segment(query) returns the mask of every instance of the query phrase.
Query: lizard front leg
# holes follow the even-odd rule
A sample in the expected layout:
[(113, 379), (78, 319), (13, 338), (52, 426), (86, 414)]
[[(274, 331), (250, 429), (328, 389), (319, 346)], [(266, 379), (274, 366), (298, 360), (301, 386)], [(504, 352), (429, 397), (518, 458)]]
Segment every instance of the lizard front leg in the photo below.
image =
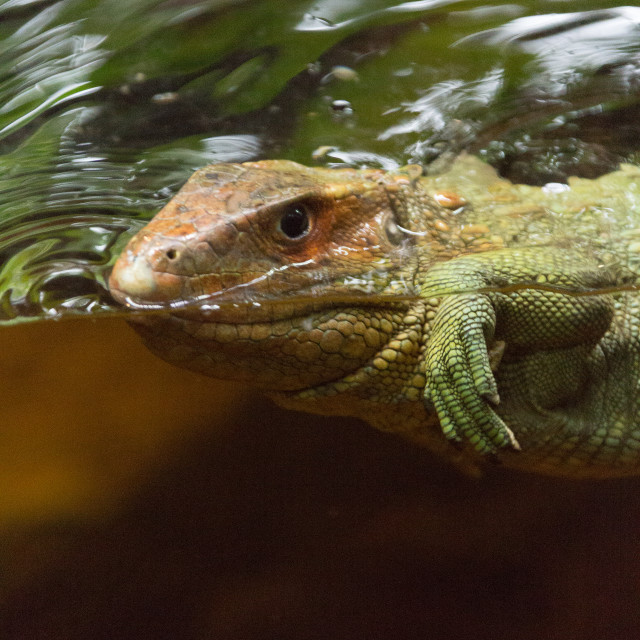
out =
[(494, 339), (496, 320), (496, 312), (489, 298), (483, 295), (467, 294), (448, 298), (442, 304), (435, 318), (426, 354), (427, 364), (427, 385), (425, 389), (425, 400), (432, 402), (437, 412), (443, 433), (450, 440), (460, 443), (464, 437), (480, 452), (489, 453), (503, 447), (520, 448), (512, 431), (491, 408), (499, 403), (498, 387), (491, 369), (488, 347)]
[[(426, 352), (426, 376), (425, 401), (435, 407), (444, 435), (454, 442), (468, 441), (479, 452), (489, 454), (503, 448), (520, 449), (513, 430), (516, 425), (506, 425), (495, 410), (500, 400), (488, 350), (496, 340), (504, 341), (506, 358), (541, 351), (550, 351), (583, 344), (595, 345), (610, 325), (613, 313), (612, 296), (597, 291), (614, 286), (615, 274), (609, 270), (591, 267), (574, 256), (542, 250), (527, 249), (514, 251), (505, 250), (461, 258), (435, 266), (424, 283), (423, 292), (429, 295), (440, 294), (442, 301), (433, 322)], [(583, 362), (566, 363), (578, 370)]]

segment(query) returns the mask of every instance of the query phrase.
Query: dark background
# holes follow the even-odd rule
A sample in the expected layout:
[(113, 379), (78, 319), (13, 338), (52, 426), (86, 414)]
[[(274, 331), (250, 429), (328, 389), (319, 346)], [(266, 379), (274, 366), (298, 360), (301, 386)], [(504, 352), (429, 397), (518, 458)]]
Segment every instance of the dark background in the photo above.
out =
[[(123, 322), (55, 323), (10, 328), (0, 334), (1, 383), (10, 407), (0, 466), (0, 546), (4, 549), (1, 591), (3, 637), (12, 639), (161, 638), (199, 639), (332, 638), (576, 638), (637, 639), (640, 607), (639, 501), (636, 479), (584, 483), (534, 476), (491, 467), (482, 479), (465, 478), (417, 448), (354, 421), (329, 419), (282, 411), (247, 392), (174, 369), (150, 356)], [(65, 363), (64, 374), (49, 374), (48, 359)]]

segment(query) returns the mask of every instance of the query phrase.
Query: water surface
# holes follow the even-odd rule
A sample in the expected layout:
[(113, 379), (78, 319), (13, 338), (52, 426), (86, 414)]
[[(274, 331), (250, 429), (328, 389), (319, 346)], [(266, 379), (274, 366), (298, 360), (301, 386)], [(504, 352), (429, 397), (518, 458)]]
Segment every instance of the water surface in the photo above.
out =
[(127, 239), (174, 194), (195, 169), (212, 162), (281, 157), (309, 164), (395, 167), (411, 161), (434, 167), (465, 149), (488, 159), (509, 179), (537, 184), (564, 181), (569, 174), (594, 177), (636, 157), (640, 141), (640, 8), (602, 1), (542, 0), (501, 4), (469, 1), (309, 0), (288, 1), (70, 0), (7, 0), (0, 5), (0, 322), (115, 312), (104, 284), (108, 271)]

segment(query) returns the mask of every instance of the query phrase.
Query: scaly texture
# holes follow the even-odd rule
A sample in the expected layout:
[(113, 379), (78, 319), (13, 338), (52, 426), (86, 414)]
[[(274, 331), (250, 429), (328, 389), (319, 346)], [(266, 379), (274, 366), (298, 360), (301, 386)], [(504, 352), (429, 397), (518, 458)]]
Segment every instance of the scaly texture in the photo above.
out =
[(394, 171), (313, 169), (285, 161), (216, 165), (197, 171), (172, 201), (130, 242), (114, 268), (110, 283), (114, 298), (138, 311), (130, 319), (152, 350), (169, 362), (213, 376), (247, 381), (272, 393), (285, 406), (324, 414), (359, 416), (380, 429), (398, 433), (447, 456), (469, 471), (487, 457), (524, 469), (587, 476), (636, 474), (640, 468), (640, 350), (637, 281), (640, 241), (640, 169), (629, 166), (602, 178), (540, 188), (509, 184), (477, 159), (463, 156), (444, 174), (426, 178), (416, 165)]

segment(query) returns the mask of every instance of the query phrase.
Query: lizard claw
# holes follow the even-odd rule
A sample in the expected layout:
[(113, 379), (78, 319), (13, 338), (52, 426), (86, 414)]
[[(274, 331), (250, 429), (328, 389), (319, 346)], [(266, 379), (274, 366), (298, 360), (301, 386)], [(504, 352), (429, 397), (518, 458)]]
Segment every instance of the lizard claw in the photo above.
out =
[(434, 405), (445, 437), (457, 444), (467, 440), (478, 451), (484, 454), (493, 454), (502, 448), (521, 449), (514, 434), (493, 409), (500, 401), (496, 382), (491, 367), (487, 345), (487, 339), (492, 336), (495, 323), (495, 312), (487, 296), (469, 294), (451, 297), (443, 302), (434, 321), (433, 330), (427, 349), (427, 386), (424, 397)]

